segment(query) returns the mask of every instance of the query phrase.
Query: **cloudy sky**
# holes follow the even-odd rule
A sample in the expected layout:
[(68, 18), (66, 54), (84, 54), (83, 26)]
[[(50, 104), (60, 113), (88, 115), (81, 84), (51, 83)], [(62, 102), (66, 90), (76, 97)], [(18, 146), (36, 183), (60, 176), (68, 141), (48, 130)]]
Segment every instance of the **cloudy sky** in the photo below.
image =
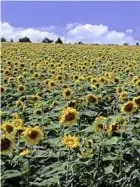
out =
[(2, 11), (1, 22), (2, 36), (8, 40), (13, 39), (17, 42), (20, 37), (29, 36), (32, 42), (41, 42), (44, 37), (47, 37), (51, 39), (56, 40), (60, 36), (64, 42), (75, 42), (82, 41), (86, 43), (112, 43), (121, 44), (125, 43), (134, 44), (138, 41), (140, 41), (140, 23), (139, 19), (140, 15), (140, 2), (71, 2), (30, 2), (18, 2), (2, 2)]

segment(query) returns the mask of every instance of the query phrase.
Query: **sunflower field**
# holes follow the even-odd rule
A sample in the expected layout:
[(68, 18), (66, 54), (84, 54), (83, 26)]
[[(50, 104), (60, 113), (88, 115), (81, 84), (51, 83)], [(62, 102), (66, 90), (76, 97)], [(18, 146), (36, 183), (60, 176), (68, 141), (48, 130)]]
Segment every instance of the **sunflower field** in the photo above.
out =
[(140, 46), (134, 46), (89, 45), (67, 44), (44, 44), (22, 43), (7, 43), (2, 43), (1, 52), (1, 127), (0, 131), (1, 137), (1, 186), (5, 187), (140, 187)]

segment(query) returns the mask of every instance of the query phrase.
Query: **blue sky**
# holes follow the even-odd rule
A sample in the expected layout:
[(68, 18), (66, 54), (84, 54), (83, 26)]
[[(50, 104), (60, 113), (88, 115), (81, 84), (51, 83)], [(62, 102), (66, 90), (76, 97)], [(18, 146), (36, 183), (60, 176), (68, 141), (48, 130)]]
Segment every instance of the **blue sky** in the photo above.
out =
[[(100, 42), (102, 43), (119, 41), (128, 42), (135, 42), (136, 40), (140, 40), (140, 23), (138, 18), (140, 17), (140, 2), (71, 2), (66, 2), (61, 2), (2, 2), (2, 14), (1, 18), (2, 24), (5, 23), (9, 24), (2, 26), (2, 31), (9, 26), (9, 33), (12, 26), (12, 34), (16, 33), (15, 40), (19, 37), (19, 29), (22, 33), (22, 35), (27, 34), (31, 35), (31, 31), (36, 31), (40, 32), (42, 38), (47, 35), (53, 38), (60, 36), (65, 40), (65, 39), (69, 41), (73, 40), (75, 41), (84, 39), (83, 40), (89, 43), (90, 41), (94, 42)], [(116, 33), (116, 39), (114, 37)]]

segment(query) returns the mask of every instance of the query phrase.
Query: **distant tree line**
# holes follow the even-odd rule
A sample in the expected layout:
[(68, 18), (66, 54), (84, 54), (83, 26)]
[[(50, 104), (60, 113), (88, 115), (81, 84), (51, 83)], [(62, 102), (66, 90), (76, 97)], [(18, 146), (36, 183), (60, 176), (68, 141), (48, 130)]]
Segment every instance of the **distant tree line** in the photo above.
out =
[[(51, 44), (49, 43), (63, 44), (63, 42), (59, 36), (58, 39), (55, 41), (52, 40), (47, 37), (45, 37), (42, 41), (41, 43), (46, 43)], [(23, 42), (27, 43), (31, 43), (31, 41), (29, 37), (22, 37), (24, 38), (19, 38), (19, 41), (18, 42), (22, 43)], [(3, 36), (1, 39), (1, 42), (7, 42), (7, 41)], [(85, 44), (81, 41), (78, 42), (74, 44), (81, 44), (79, 45)], [(125, 43), (122, 45), (127, 46), (129, 45), (129, 43)], [(136, 46), (139, 46), (140, 44), (139, 42), (136, 42)], [(92, 45), (99, 45), (101, 44), (95, 43)], [(14, 42), (12, 38), (10, 41), (10, 42)], [(109, 45), (116, 45), (114, 44), (106, 44)]]
[[(60, 37), (57, 37), (59, 38), (55, 41), (48, 39), (50, 38), (45, 37), (42, 41), (41, 43), (54, 43), (63, 44), (63, 43)], [(18, 42), (22, 43), (23, 42), (27, 43), (31, 43), (31, 41), (29, 37), (22, 37), (24, 38), (19, 38), (19, 41)], [(7, 42), (7, 41), (3, 36), (1, 39), (1, 42)], [(10, 42), (14, 42), (12, 38), (10, 41)]]

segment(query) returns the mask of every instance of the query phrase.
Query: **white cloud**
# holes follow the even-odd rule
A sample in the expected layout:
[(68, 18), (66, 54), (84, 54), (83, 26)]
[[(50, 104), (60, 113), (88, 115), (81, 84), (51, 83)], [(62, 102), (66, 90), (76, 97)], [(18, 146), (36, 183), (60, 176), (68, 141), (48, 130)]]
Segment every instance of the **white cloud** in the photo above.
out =
[(3, 38), (4, 36), (7, 40), (11, 40), (11, 37), (14, 41), (18, 41), (20, 39), (18, 38), (24, 37), (26, 36), (30, 38), (32, 42), (41, 42), (42, 39), (44, 39), (44, 37), (47, 37), (52, 39), (55, 40), (57, 39), (58, 35), (53, 32), (43, 31), (39, 29), (29, 28), (25, 29), (27, 28), (16, 28), (12, 27), (9, 23), (3, 22), (5, 23), (1, 23), (1, 34)]
[[(70, 42), (74, 43), (75, 42), (81, 41), (85, 43), (90, 43), (111, 44), (121, 44), (125, 43), (134, 44), (138, 41), (133, 37), (133, 30), (129, 29), (124, 32), (120, 32), (113, 30), (109, 30), (108, 26), (100, 24), (101, 25), (84, 24), (72, 23), (68, 24), (63, 28), (57, 28), (56, 26), (52, 26), (44, 28), (19, 28), (11, 26), (8, 22), (4, 22), (2, 23), (1, 24), (1, 28), (2, 32), (1, 33), (2, 37), (4, 37), (8, 40), (11, 40), (11, 37), (14, 41), (18, 41), (19, 38), (24, 37), (26, 36), (30, 38), (32, 42), (41, 42), (44, 37), (47, 37), (51, 39), (55, 40), (59, 37), (61, 37), (61, 39), (67, 43)], [(60, 33), (62, 34), (58, 34), (58, 32)]]

